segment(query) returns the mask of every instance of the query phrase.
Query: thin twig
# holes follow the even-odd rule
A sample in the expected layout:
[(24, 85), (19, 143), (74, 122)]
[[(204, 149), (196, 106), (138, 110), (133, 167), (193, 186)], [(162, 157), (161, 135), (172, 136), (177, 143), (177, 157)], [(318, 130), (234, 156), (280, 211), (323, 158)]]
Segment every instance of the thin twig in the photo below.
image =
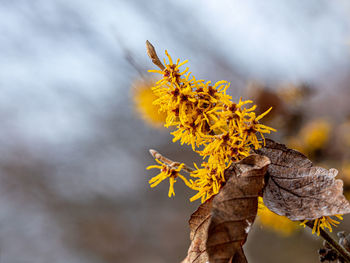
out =
[(115, 36), (116, 40), (118, 43), (126, 60), (137, 72), (141, 77), (141, 78), (145, 78), (145, 70), (135, 59), (135, 57), (131, 50), (130, 50), (124, 42), (122, 38), (118, 33), (118, 32), (114, 27), (113, 29), (115, 32)]
[[(320, 236), (327, 241), (329, 245), (343, 257), (345, 261), (346, 262), (350, 263), (350, 253), (334, 239), (324, 230), (321, 227), (320, 232)], [(307, 226), (312, 229), (314, 224), (314, 221), (310, 221), (306, 223)]]
[[(180, 166), (181, 163), (177, 162), (175, 162), (169, 159), (162, 155), (158, 152), (156, 150), (150, 149), (149, 151), (153, 158), (157, 159), (170, 166), (171, 167), (176, 167)], [(189, 173), (193, 172), (194, 170), (194, 169), (190, 167), (185, 164), (182, 168), (185, 171)]]
[(146, 43), (146, 47), (148, 56), (151, 58), (152, 62), (162, 70), (166, 69), (165, 68), (165, 67), (162, 63), (158, 57), (158, 56), (153, 45), (147, 40)]

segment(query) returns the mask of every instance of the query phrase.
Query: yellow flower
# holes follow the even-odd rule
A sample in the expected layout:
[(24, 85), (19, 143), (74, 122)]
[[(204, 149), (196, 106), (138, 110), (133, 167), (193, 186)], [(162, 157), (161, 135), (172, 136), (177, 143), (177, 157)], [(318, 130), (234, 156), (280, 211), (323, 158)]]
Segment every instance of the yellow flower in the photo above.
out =
[(250, 100), (242, 101), (241, 97), (239, 101), (237, 104), (231, 101), (225, 104), (224, 106), (218, 114), (220, 118), (211, 128), (213, 129), (217, 129), (218, 127), (222, 127), (227, 126), (227, 128), (239, 129), (241, 124), (242, 120), (244, 120), (245, 114), (243, 114), (251, 111), (255, 109), (256, 107), (255, 105), (248, 109), (243, 109), (243, 105), (251, 103), (253, 102)]
[[(250, 148), (246, 148), (240, 147), (242, 144), (242, 139), (239, 137), (232, 134), (230, 130), (221, 135), (213, 136), (210, 142), (206, 144), (205, 148), (201, 151), (199, 151), (200, 155), (205, 157), (207, 156), (217, 163), (222, 164), (226, 163), (228, 167), (234, 159), (239, 161), (240, 157), (249, 155)], [(243, 151), (246, 150), (247, 152)]]
[(153, 83), (150, 81), (145, 81), (139, 80), (134, 83), (132, 91), (133, 93), (133, 98), (136, 110), (144, 121), (149, 124), (155, 127), (161, 127), (164, 125), (167, 115), (165, 112), (159, 112), (159, 106), (153, 104), (153, 101), (157, 99), (157, 96), (153, 93), (152, 88)]
[(152, 188), (156, 186), (164, 180), (168, 178), (169, 178), (169, 190), (168, 195), (170, 198), (173, 194), (175, 197), (174, 186), (175, 181), (176, 183), (176, 178), (178, 177), (182, 179), (185, 183), (186, 185), (190, 186), (191, 184), (186, 178), (179, 173), (184, 165), (185, 164), (180, 164), (177, 168), (173, 168), (168, 165), (163, 163), (157, 159), (155, 160), (161, 165), (153, 165), (149, 166), (146, 168), (147, 170), (152, 169), (160, 169), (160, 173), (149, 180), (149, 183)]
[[(340, 215), (335, 215), (332, 217), (336, 217), (337, 219), (337, 220), (334, 219), (330, 216), (324, 216), (320, 218), (314, 220), (314, 226), (313, 224), (312, 234), (317, 233), (318, 237), (320, 234), (320, 229), (323, 229), (328, 228), (331, 233), (332, 231), (332, 226), (336, 226), (335, 227), (341, 222), (337, 221), (338, 220), (343, 220), (343, 217)], [(307, 222), (311, 220), (305, 220), (299, 224), (305, 227)]]
[(271, 108), (266, 111), (258, 116), (256, 116), (255, 112), (251, 112), (246, 114), (246, 116), (250, 116), (248, 120), (242, 123), (242, 128), (244, 136), (244, 140), (245, 140), (250, 143), (249, 144), (254, 146), (255, 149), (259, 149), (261, 146), (259, 141), (256, 135), (256, 133), (260, 133), (260, 134), (264, 142), (265, 140), (264, 135), (262, 134), (266, 133), (268, 134), (272, 131), (276, 131), (275, 129), (259, 123), (259, 120), (263, 118), (266, 115), (273, 109)]
[(186, 70), (180, 73), (179, 69), (180, 67), (188, 62), (188, 60), (186, 60), (180, 63), (180, 59), (177, 60), (176, 64), (173, 64), (173, 61), (171, 57), (166, 50), (165, 53), (169, 60), (169, 64), (167, 64), (164, 58), (164, 63), (166, 66), (164, 70), (149, 70), (149, 72), (153, 72), (158, 73), (163, 75), (163, 79), (162, 79), (156, 83), (160, 85), (168, 83), (166, 82), (173, 83), (179, 83), (181, 79), (181, 76), (185, 74), (188, 70), (188, 68), (184, 69)]
[(292, 221), (286, 217), (282, 216), (276, 214), (271, 211), (264, 205), (261, 197), (259, 197), (258, 219), (261, 224), (267, 228), (272, 230), (277, 233), (283, 236), (287, 236), (291, 235), (294, 231), (296, 231), (298, 227), (298, 223)]
[(193, 190), (197, 190), (198, 192), (197, 194), (190, 198), (190, 202), (200, 199), (202, 203), (209, 199), (211, 197), (219, 192), (221, 185), (224, 181), (222, 177), (218, 177), (217, 174), (220, 174), (219, 168), (204, 162), (202, 165), (203, 168), (199, 168), (195, 163), (196, 171), (190, 174), (193, 177), (198, 179), (194, 181), (191, 187)]

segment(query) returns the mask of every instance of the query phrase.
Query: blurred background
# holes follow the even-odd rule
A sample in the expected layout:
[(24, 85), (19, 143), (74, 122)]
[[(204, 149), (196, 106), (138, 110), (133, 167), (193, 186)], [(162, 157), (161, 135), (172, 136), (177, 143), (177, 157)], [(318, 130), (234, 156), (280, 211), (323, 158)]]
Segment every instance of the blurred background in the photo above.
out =
[[(189, 163), (199, 160), (190, 148), (171, 143), (170, 130), (160, 127), (164, 116), (157, 115), (150, 103), (152, 96), (149, 91), (155, 76), (146, 70), (154, 68), (145, 51), (145, 39), (151, 40), (162, 59), (166, 48), (173, 58), (189, 59), (188, 66), (196, 77), (214, 81), (225, 79), (232, 83), (229, 92), (236, 101), (241, 97), (254, 99), (260, 112), (273, 105), (274, 109), (265, 122), (279, 131), (271, 137), (303, 152), (315, 162), (325, 167), (336, 167), (340, 172), (339, 177), (345, 181), (345, 193), (350, 192), (350, 3), (344, 0), (266, 1), (250, 0), (190, 1), (120, 0), (114, 1), (46, 0), (0, 0), (0, 152), (0, 263), (60, 262), (81, 263), (140, 262), (179, 262), (185, 257), (190, 242), (187, 219), (200, 203), (190, 203), (188, 199), (194, 194), (181, 183), (175, 185), (176, 198), (168, 199), (167, 194), (168, 186), (166, 182), (151, 190), (147, 182), (157, 171), (146, 171), (145, 167), (154, 163), (147, 150), (153, 147), (172, 159)], [(249, 262), (257, 263), (286, 262), (319, 262), (317, 252), (323, 242), (308, 230), (267, 212), (261, 212), (245, 247)], [(346, 216), (336, 231), (350, 229), (350, 217)]]

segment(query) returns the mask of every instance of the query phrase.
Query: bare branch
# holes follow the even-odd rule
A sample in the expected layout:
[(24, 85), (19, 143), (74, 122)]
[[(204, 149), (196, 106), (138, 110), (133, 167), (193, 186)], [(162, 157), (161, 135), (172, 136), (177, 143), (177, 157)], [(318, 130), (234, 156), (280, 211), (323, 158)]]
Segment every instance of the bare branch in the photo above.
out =
[[(350, 262), (350, 253), (334, 239), (325, 231), (321, 228), (320, 230), (320, 234), (322, 238), (326, 240), (331, 247), (335, 250), (344, 258), (346, 262)], [(314, 224), (314, 221), (310, 221), (306, 223), (307, 226), (312, 229)]]

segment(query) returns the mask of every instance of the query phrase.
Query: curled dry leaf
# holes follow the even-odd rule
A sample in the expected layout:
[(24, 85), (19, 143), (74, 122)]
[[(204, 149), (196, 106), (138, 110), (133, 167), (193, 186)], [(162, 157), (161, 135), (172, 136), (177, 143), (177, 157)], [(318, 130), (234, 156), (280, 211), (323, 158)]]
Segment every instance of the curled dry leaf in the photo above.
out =
[(309, 159), (299, 152), (288, 148), (284, 144), (279, 144), (271, 140), (266, 140), (266, 146), (256, 151), (257, 153), (266, 156), (270, 159), (271, 163), (268, 168), (266, 180), (267, 180), (263, 194), (263, 200), (265, 205), (272, 211), (280, 215), (285, 216), (292, 220), (311, 220), (325, 216), (331, 216), (337, 214), (343, 214), (350, 213), (350, 204), (343, 195), (343, 183), (341, 179), (334, 179), (338, 172), (336, 169), (327, 169), (313, 165)]
[(247, 262), (242, 247), (246, 240), (248, 234), (255, 219), (258, 206), (258, 197), (263, 188), (264, 182), (264, 176), (270, 162), (267, 157), (254, 154), (233, 165), (226, 171), (227, 181), (218, 194), (201, 205), (192, 215), (189, 222), (191, 230), (191, 244), (189, 248), (187, 257), (182, 263), (203, 263), (207, 262), (214, 263), (235, 262), (240, 263)]
[(214, 198), (211, 198), (199, 206), (197, 210), (192, 214), (189, 221), (190, 229), (190, 235), (191, 243), (189, 248), (187, 257), (183, 261), (182, 263), (193, 263), (208, 262), (208, 255), (206, 252), (206, 242), (208, 235), (208, 229), (210, 222), (211, 218), (212, 200)]

